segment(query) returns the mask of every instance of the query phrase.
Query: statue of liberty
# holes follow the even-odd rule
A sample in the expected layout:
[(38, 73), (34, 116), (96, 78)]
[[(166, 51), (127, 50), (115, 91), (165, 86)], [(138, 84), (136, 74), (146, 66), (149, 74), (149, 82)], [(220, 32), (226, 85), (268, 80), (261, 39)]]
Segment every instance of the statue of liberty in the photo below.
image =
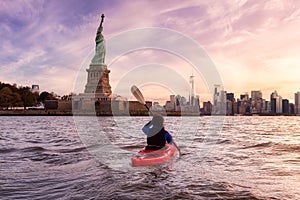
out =
[(101, 22), (98, 28), (95, 40), (96, 44), (96, 47), (95, 54), (92, 60), (92, 64), (104, 64), (105, 58), (105, 42), (104, 38), (102, 34), (103, 28), (102, 23), (103, 25), (104, 17), (105, 17), (103, 13), (101, 16)]

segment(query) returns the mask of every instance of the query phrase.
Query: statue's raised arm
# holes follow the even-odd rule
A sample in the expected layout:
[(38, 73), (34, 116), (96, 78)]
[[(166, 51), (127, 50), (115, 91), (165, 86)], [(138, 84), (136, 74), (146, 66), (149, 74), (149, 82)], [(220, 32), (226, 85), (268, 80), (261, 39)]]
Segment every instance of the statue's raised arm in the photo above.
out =
[(104, 20), (104, 16), (105, 17), (103, 13), (101, 16), (101, 20), (100, 27), (104, 27), (102, 25)]

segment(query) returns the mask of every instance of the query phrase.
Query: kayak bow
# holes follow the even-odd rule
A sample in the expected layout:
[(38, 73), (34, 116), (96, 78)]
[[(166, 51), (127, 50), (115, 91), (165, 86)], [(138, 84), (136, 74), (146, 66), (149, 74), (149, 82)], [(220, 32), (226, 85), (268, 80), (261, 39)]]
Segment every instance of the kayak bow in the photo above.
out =
[(162, 149), (156, 150), (147, 150), (144, 148), (131, 158), (132, 164), (132, 166), (136, 167), (137, 166), (145, 166), (162, 164), (168, 161), (175, 155), (177, 148), (172, 144), (166, 144)]

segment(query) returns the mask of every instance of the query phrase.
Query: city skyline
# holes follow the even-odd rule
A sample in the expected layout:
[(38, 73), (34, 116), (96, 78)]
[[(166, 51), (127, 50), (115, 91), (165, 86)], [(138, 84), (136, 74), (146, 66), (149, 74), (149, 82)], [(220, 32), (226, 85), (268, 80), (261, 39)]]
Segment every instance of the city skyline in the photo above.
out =
[[(227, 92), (225, 93), (227, 94), (234, 94), (235, 101), (236, 100), (241, 100), (240, 96), (243, 95), (247, 94), (249, 98), (254, 98), (251, 96), (251, 92), (259, 92), (263, 93), (263, 91), (257, 90), (251, 90), (250, 92), (246, 92), (244, 93), (238, 94), (232, 91), (228, 91), (226, 89), (221, 91)], [(295, 103), (295, 94), (299, 94), (300, 93), (299, 91), (295, 91), (293, 94), (293, 98), (291, 99), (289, 99), (283, 96), (279, 93), (278, 94), (282, 99), (286, 99), (289, 100), (289, 103)], [(265, 101), (270, 101), (271, 97), (271, 96), (274, 92), (278, 92), (279, 91), (275, 90), (274, 91), (270, 93), (268, 97), (266, 97), (262, 95), (262, 99), (267, 100)], [(189, 101), (189, 98), (179, 94), (168, 94), (169, 97), (174, 95), (176, 96), (180, 95), (179, 96), (186, 98), (187, 102)], [(201, 101), (201, 94), (194, 95), (200, 97), (200, 103), (207, 102), (207, 101)], [(165, 102), (161, 103), (163, 104), (167, 101), (169, 101), (169, 99), (163, 99), (161, 100)], [(208, 101), (210, 101), (212, 103), (213, 103), (213, 99), (209, 100)], [(154, 101), (152, 100), (152, 102), (156, 102)], [(201, 105), (200, 106), (201, 108)]]
[[(165, 99), (162, 98), (158, 99), (157, 98), (151, 99), (144, 99), (147, 101), (157, 102), (161, 104), (163, 104), (167, 102), (165, 101), (169, 101), (170, 96), (178, 96), (178, 95), (185, 98), (187, 101), (188, 103), (191, 96), (185, 96), (181, 94), (175, 94), (165, 93), (164, 95), (168, 97)], [(263, 95), (263, 91), (259, 90), (251, 90), (250, 92), (246, 91), (247, 92), (237, 94), (236, 92), (232, 91), (228, 91), (225, 89), (221, 89), (227, 94), (233, 94), (235, 99), (240, 99), (240, 96), (243, 95), (248, 95), (250, 99), (252, 97), (251, 93), (254, 92), (259, 92)], [(38, 83), (37, 85), (34, 84), (30, 86), (28, 85), (19, 85), (16, 83), (15, 83), (11, 85), (16, 85), (16, 87), (21, 87), (19, 86), (26, 87), (32, 87), (32, 90), (36, 90), (36, 87), (40, 88), (39, 87)], [(195, 92), (194, 97), (199, 97), (200, 99), (200, 103), (206, 102), (208, 101), (213, 102), (213, 99), (203, 101), (203, 99), (201, 102), (201, 94), (196, 93)], [(282, 99), (286, 99), (289, 100), (290, 103), (295, 103), (295, 97), (294, 95), (292, 99), (289, 99), (283, 96), (279, 93), (278, 96), (282, 97)], [(262, 95), (262, 99), (269, 100), (270, 100), (271, 96), (274, 92), (278, 92), (276, 89), (270, 93), (268, 97), (266, 97)], [(43, 91), (47, 92), (51, 92), (50, 91), (42, 90), (38, 89), (39, 92), (43, 92)], [(295, 91), (293, 94), (293, 95), (298, 94), (300, 93), (299, 91)], [(135, 101), (135, 98), (133, 97), (127, 100), (131, 100)], [(54, 92), (56, 91), (51, 91), (55, 95), (57, 95), (58, 94)], [(9, 83), (1, 82), (1, 79), (0, 82), (6, 84), (11, 84)], [(64, 94), (62, 95), (67, 95), (72, 93), (67, 93), (69, 94)], [(59, 94), (58, 97), (61, 97)]]
[[(89, 1), (88, 5), (81, 1), (66, 2), (56, 1), (45, 2), (17, 1), (4, 1), (0, 7), (1, 25), (0, 34), (2, 39), (0, 50), (0, 64), (1, 70), (0, 81), (20, 85), (26, 85), (39, 84), (41, 89), (63, 95), (74, 91), (73, 85), (79, 70), (87, 56), (93, 52), (95, 33), (100, 21), (100, 13), (106, 13), (103, 34), (108, 39), (122, 32), (138, 28), (155, 27), (172, 29), (193, 39), (205, 50), (214, 63), (222, 79), (225, 90), (239, 94), (256, 90), (262, 91), (264, 99), (276, 90), (282, 97), (290, 100), (294, 100), (294, 93), (300, 90), (299, 85), (299, 77), (300, 71), (298, 57), (299, 47), (300, 17), (300, 1), (294, 1), (234, 1), (225, 1), (212, 3), (205, 1), (190, 1), (177, 3), (173, 1), (156, 2), (148, 1)], [(151, 50), (143, 50), (124, 55), (115, 62), (108, 66), (111, 71), (110, 75), (112, 91), (126, 72), (139, 65), (151, 63), (158, 63), (173, 69), (188, 81), (192, 71), (192, 67), (181, 59), (168, 53)], [(142, 87), (146, 99), (165, 99), (167, 95), (163, 96), (157, 95), (166, 93), (160, 85), (147, 85)], [(210, 95), (205, 84), (205, 78), (195, 75), (196, 91), (203, 103)], [(188, 96), (187, 89), (181, 88), (182, 96)], [(88, 65), (83, 67), (88, 69)]]

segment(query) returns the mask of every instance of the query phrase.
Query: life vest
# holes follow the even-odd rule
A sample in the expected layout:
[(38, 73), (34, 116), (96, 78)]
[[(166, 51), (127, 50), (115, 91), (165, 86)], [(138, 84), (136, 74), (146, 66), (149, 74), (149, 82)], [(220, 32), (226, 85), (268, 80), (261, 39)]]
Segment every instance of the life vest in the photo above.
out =
[(151, 149), (155, 150), (164, 147), (166, 142), (165, 135), (166, 130), (165, 132), (164, 126), (159, 132), (157, 128), (152, 127), (150, 130), (149, 134), (147, 138), (147, 144), (146, 149), (150, 150)]

